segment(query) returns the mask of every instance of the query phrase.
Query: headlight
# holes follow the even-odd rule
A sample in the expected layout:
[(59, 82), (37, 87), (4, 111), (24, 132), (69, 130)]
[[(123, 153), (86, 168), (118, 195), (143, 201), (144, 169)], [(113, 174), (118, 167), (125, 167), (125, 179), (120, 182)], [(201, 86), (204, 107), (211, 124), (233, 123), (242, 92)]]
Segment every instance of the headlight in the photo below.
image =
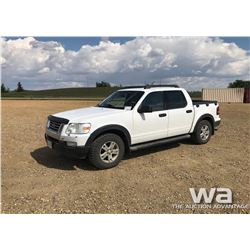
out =
[(70, 134), (85, 134), (89, 132), (91, 127), (91, 124), (89, 123), (72, 123), (70, 124), (69, 124), (65, 132), (65, 133), (69, 135)]

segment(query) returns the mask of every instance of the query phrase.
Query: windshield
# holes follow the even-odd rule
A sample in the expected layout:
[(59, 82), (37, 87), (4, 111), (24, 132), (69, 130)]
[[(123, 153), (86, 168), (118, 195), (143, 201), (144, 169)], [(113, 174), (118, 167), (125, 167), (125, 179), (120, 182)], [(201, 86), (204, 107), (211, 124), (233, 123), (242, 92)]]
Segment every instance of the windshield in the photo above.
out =
[(100, 103), (99, 102), (98, 107), (109, 108), (120, 109), (124, 109), (124, 107), (131, 107), (132, 110), (133, 108), (144, 93), (143, 91), (117, 91), (112, 94)]

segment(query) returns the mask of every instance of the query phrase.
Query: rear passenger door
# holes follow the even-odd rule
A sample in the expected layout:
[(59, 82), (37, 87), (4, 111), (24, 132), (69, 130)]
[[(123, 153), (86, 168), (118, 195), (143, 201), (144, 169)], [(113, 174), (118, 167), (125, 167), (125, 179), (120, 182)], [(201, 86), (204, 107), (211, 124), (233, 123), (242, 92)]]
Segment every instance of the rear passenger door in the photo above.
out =
[(186, 134), (190, 131), (191, 126), (193, 119), (193, 108), (192, 104), (188, 104), (186, 98), (181, 90), (171, 90), (167, 91), (164, 91), (164, 97), (166, 108), (167, 108), (169, 117), (168, 118), (168, 137), (169, 137)]

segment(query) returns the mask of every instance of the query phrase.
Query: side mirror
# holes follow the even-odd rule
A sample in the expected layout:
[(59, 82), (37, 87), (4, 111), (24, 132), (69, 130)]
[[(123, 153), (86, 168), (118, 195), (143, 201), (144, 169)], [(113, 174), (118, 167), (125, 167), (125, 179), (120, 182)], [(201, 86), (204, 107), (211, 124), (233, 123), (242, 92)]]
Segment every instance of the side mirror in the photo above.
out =
[(148, 106), (144, 105), (146, 106), (140, 106), (138, 110), (138, 113), (151, 113), (152, 111), (152, 107), (147, 105)]

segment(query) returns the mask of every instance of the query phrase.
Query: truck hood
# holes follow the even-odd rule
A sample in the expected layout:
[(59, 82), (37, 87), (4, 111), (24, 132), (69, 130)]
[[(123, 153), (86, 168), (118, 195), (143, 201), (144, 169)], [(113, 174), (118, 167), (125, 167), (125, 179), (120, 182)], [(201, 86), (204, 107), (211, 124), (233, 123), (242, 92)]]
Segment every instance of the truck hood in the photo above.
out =
[(124, 112), (124, 110), (118, 109), (105, 108), (97, 107), (90, 107), (86, 108), (83, 108), (71, 110), (54, 114), (52, 115), (54, 116), (63, 118), (67, 119), (71, 122), (89, 122), (89, 119), (98, 117), (103, 116)]

